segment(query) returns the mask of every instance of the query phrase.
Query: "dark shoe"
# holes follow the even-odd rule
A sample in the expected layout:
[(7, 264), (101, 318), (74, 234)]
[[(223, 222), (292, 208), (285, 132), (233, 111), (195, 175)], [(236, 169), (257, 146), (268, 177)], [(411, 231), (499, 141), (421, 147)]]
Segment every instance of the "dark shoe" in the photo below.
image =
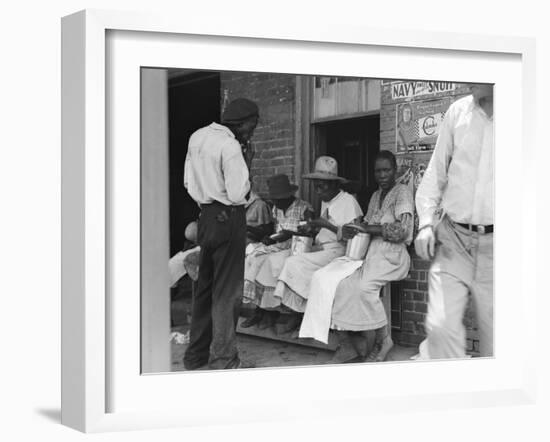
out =
[(240, 359), (237, 359), (237, 360), (229, 364), (226, 368), (227, 369), (241, 369), (252, 368), (256, 368), (255, 364), (249, 361), (245, 361)]
[(190, 362), (183, 359), (183, 364), (185, 369), (189, 371), (203, 369), (207, 369), (208, 367), (208, 361), (202, 362), (194, 362), (196, 361)]
[(365, 358), (363, 356), (359, 356), (359, 355), (355, 357), (344, 361), (340, 363), (346, 364), (351, 363), (360, 363), (365, 362)]
[(268, 329), (266, 328), (274, 327), (276, 323), (279, 316), (279, 312), (275, 311), (266, 311), (263, 313), (263, 317), (259, 323), (258, 328), (261, 330)]
[(289, 319), (281, 328), (280, 330), (283, 334), (292, 332), (299, 328), (301, 324), (302, 320), (302, 315), (300, 314), (293, 314)]
[(248, 328), (260, 323), (264, 315), (262, 310), (258, 308), (254, 313), (253, 316), (250, 317), (244, 320), (240, 325), (243, 328)]

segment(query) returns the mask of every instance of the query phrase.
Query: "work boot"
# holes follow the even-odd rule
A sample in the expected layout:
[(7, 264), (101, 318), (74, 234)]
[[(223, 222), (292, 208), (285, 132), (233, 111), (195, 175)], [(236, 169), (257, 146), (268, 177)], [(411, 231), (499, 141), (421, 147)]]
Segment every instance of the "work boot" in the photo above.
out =
[(258, 307), (257, 306), (252, 316), (246, 319), (241, 323), (241, 327), (244, 328), (248, 328), (260, 323), (264, 315), (264, 311)]
[(249, 361), (246, 361), (239, 358), (237, 358), (234, 362), (230, 363), (225, 369), (239, 369), (252, 368), (256, 368), (256, 366), (253, 362)]
[(279, 312), (277, 311), (263, 311), (263, 316), (261, 320), (258, 325), (258, 329), (263, 330), (267, 329), (268, 328), (273, 328), (279, 316)]
[(286, 323), (281, 326), (280, 332), (284, 334), (293, 332), (294, 331), (300, 327), (302, 320), (302, 315), (300, 314), (292, 314)]

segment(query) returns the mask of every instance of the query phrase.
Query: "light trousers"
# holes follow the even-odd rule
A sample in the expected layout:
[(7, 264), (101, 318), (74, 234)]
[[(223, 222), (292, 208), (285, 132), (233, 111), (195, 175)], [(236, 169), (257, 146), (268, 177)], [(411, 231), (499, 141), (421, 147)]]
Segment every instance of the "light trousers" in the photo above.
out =
[(475, 311), (479, 336), (480, 356), (493, 356), (493, 234), (480, 234), (461, 227), (445, 217), (436, 228), (436, 254), (429, 272), (429, 299), (426, 323), (427, 339), (424, 344), (430, 359), (453, 358), (462, 358), (466, 356), (466, 332), (463, 320), (469, 294), (471, 295)]

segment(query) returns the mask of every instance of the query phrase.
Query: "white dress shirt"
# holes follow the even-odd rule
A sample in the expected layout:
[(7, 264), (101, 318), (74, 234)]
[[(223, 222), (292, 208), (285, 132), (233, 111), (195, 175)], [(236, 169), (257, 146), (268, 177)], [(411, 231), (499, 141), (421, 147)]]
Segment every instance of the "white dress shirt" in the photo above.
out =
[(458, 100), (449, 107), (441, 126), (434, 152), (416, 194), (416, 205), (419, 218), (419, 228), (434, 224), (435, 211), (440, 207), (454, 222), (481, 225), (493, 225), (494, 189), (494, 163), (493, 118), (487, 116), (471, 95)]
[(246, 201), (246, 196), (250, 189), (249, 172), (241, 150), (241, 146), (231, 131), (226, 127), (216, 123), (213, 123), (194, 132), (190, 138), (184, 171), (184, 185), (193, 199), (199, 204), (207, 204), (217, 201), (226, 205), (244, 205)]

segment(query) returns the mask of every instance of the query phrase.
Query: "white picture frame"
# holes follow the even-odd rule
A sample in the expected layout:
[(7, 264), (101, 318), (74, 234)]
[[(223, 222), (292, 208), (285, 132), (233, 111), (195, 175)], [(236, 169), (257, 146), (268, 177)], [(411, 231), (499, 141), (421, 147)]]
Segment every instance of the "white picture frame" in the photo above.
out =
[[(141, 376), (134, 370), (133, 374), (155, 391), (162, 382), (161, 388), (169, 388), (185, 375), (198, 385), (210, 383), (216, 392), (227, 383), (264, 382), (267, 375), (277, 377), (279, 382), (292, 382), (299, 378), (306, 396), (303, 402), (293, 401), (283, 409), (276, 400), (272, 406), (266, 403), (247, 414), (225, 409), (223, 401), (210, 405), (203, 401), (195, 407), (182, 406), (177, 409), (152, 401), (150, 408), (110, 410), (109, 394), (115, 387), (109, 377), (113, 356), (108, 338), (114, 314), (110, 309), (108, 264), (111, 259), (107, 245), (112, 239), (109, 227), (111, 203), (109, 180), (106, 120), (111, 115), (107, 106), (110, 78), (106, 78), (108, 33), (155, 33), (155, 38), (165, 36), (173, 40), (187, 36), (210, 36), (230, 39), (251, 45), (267, 41), (275, 49), (302, 44), (319, 45), (320, 50), (343, 52), (367, 46), (378, 52), (391, 49), (401, 51), (401, 55), (417, 49), (436, 56), (467, 53), (482, 60), (485, 53), (510, 58), (521, 70), (521, 90), (514, 91), (514, 96), (521, 108), (520, 128), (511, 137), (521, 145), (522, 167), (528, 167), (527, 154), (534, 152), (533, 107), (529, 105), (535, 98), (535, 47), (532, 39), (444, 33), (403, 32), (320, 24), (297, 28), (284, 28), (268, 22), (212, 22), (202, 16), (184, 24), (176, 17), (139, 13), (87, 10), (63, 18), (62, 27), (62, 143), (62, 423), (85, 432), (94, 432), (207, 424), (212, 420), (219, 422), (243, 422), (290, 418), (298, 416), (326, 416), (335, 414), (334, 401), (338, 400), (338, 414), (360, 415), (383, 411), (396, 412), (408, 410), (413, 402), (418, 409), (454, 408), (533, 403), (536, 389), (534, 353), (535, 339), (526, 339), (522, 360), (499, 368), (511, 368), (505, 375), (484, 387), (481, 381), (470, 390), (458, 380), (453, 391), (440, 391), (437, 383), (431, 388), (404, 393), (395, 389), (384, 394), (359, 388), (352, 394), (340, 393), (335, 389), (323, 399), (315, 393), (315, 383), (304, 381), (319, 369), (263, 370), (159, 376)], [(536, 306), (535, 281), (519, 275), (509, 283), (521, 293), (519, 323), (523, 336), (534, 337), (536, 326), (528, 312)], [(495, 360), (463, 361), (409, 364), (406, 369), (421, 377), (423, 371), (457, 372), (469, 370), (490, 373), (499, 359), (498, 346)], [(336, 379), (340, 370), (346, 370), (346, 378), (356, 379), (364, 375), (379, 377), (386, 371), (400, 373), (401, 368), (394, 364), (350, 367), (323, 367), (323, 378)], [(514, 250), (521, 261), (525, 275), (536, 254), (535, 244), (519, 241)], [(525, 204), (519, 219), (524, 229), (526, 220), (534, 218), (534, 204)], [(535, 195), (521, 188), (510, 191), (527, 202), (534, 201)], [(496, 218), (504, 233), (510, 228), (501, 209)], [(497, 247), (497, 291), (499, 286), (499, 262), (506, 264)], [(499, 110), (497, 82), (496, 115)], [(490, 80), (481, 73), (475, 78)]]

